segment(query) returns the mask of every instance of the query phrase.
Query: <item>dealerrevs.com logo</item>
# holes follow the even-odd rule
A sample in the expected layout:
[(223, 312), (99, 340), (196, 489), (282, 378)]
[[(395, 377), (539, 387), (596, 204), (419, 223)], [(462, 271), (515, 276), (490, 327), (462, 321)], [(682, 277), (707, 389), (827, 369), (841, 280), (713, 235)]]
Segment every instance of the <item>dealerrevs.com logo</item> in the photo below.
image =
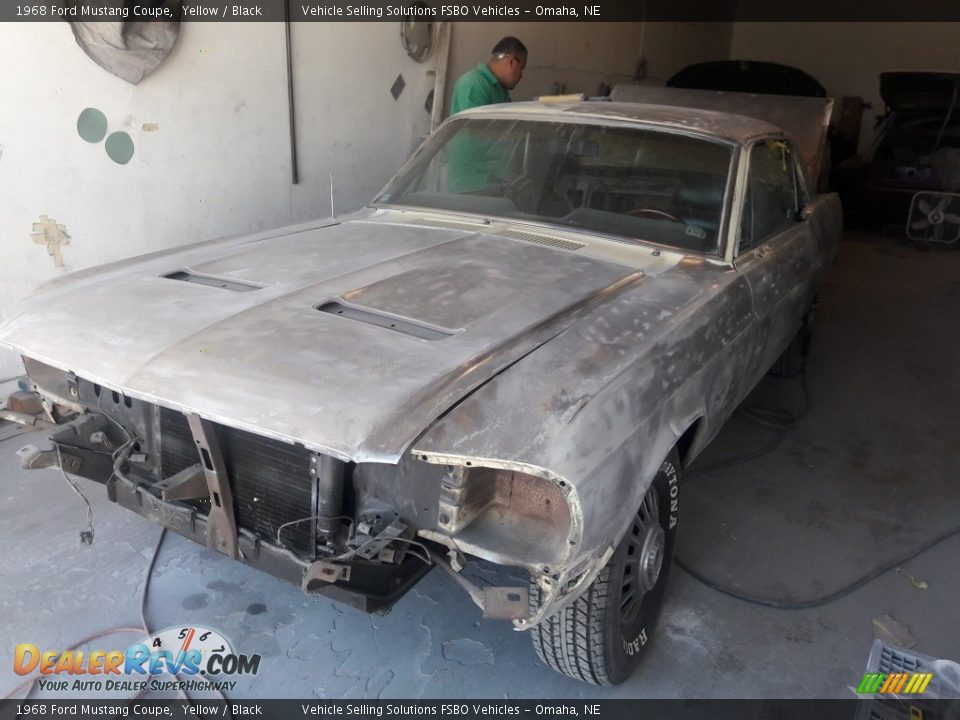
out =
[(14, 671), (19, 675), (28, 675), (39, 672), (38, 684), (41, 690), (66, 691), (226, 690), (232, 690), (237, 682), (225, 678), (241, 675), (255, 675), (259, 670), (261, 656), (257, 654), (247, 655), (235, 653), (227, 640), (217, 631), (197, 626), (167, 629), (123, 650), (41, 650), (36, 644), (24, 643), (16, 645), (14, 656)]

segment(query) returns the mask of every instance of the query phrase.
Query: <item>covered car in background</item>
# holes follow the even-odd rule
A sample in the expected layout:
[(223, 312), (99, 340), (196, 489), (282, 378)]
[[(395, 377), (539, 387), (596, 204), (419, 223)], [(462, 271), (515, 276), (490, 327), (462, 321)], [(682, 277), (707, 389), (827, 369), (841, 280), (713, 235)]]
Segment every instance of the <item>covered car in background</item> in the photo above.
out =
[[(737, 104), (761, 108), (761, 118), (770, 121), (769, 112), (777, 113), (773, 123), (786, 129), (810, 133), (811, 128), (792, 123), (791, 108), (795, 106), (787, 98), (820, 98), (826, 107), (833, 108), (833, 99), (827, 99), (826, 89), (815, 77), (796, 67), (776, 63), (742, 59), (697, 63), (683, 68), (667, 80), (665, 85), (674, 91), (712, 91), (719, 97), (728, 96), (722, 110), (750, 115), (750, 110), (741, 110)], [(848, 146), (856, 147), (856, 141), (844, 136), (836, 126), (831, 126), (829, 114), (826, 119), (830, 133), (824, 141), (822, 148), (818, 148), (819, 173), (815, 178), (817, 191), (826, 191), (829, 186), (833, 163), (849, 155)], [(750, 95), (779, 96), (780, 102), (771, 102), (761, 99), (760, 103), (752, 103)], [(800, 111), (801, 121), (809, 118), (810, 112)], [(800, 101), (800, 107), (804, 107), (804, 101)], [(814, 127), (813, 131), (819, 133), (819, 129)]]
[(787, 96), (816, 97), (824, 98), (828, 95), (822, 84), (815, 78), (804, 71), (794, 67), (776, 63), (750, 60), (728, 60), (699, 63), (685, 67), (666, 81), (666, 87), (686, 89), (694, 89)]
[[(663, 599), (679, 520), (680, 469), (696, 457), (767, 370), (796, 373), (802, 361), (808, 311), (837, 249), (841, 215), (837, 199), (811, 191), (822, 134), (796, 137), (753, 117), (659, 104), (579, 102), (564, 105), (514, 104), (473, 109), (446, 121), (369, 206), (350, 216), (194, 245), (70, 275), (47, 285), (9, 314), (0, 330), (0, 342), (19, 351), (52, 416), (66, 423), (51, 436), (56, 449), (24, 452), (27, 467), (51, 464), (104, 484), (112, 501), (243, 563), (372, 612), (384, 612), (428, 570), (439, 565), (465, 589), (487, 617), (507, 619), (530, 634), (539, 657), (560, 672), (591, 683), (616, 685), (628, 677), (649, 643)], [(529, 586), (477, 587), (460, 570), (475, 557), (527, 572)], [(807, 119), (822, 130), (821, 105)]]
[(960, 72), (884, 72), (880, 77), (880, 92), (886, 105), (886, 113), (878, 118), (877, 135), (866, 161), (856, 157), (837, 168), (837, 188), (842, 197), (846, 216), (851, 224), (871, 228), (888, 228), (920, 240), (955, 242), (960, 232), (960, 89)]

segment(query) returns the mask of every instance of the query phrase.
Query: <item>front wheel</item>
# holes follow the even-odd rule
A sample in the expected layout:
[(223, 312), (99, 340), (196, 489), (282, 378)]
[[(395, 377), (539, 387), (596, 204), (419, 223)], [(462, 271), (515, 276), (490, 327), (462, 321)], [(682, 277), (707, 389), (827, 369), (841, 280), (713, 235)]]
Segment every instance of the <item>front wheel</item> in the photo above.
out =
[[(553, 669), (577, 679), (596, 685), (611, 686), (624, 682), (633, 672), (647, 648), (662, 605), (673, 554), (677, 528), (679, 477), (679, 458), (675, 449), (661, 466), (627, 532), (609, 561), (586, 591), (564, 609), (546, 618), (530, 632), (538, 657)], [(539, 607), (539, 587), (531, 582), (531, 606)]]
[(809, 351), (813, 322), (813, 307), (811, 307), (804, 316), (800, 327), (788, 346), (769, 369), (769, 374), (775, 377), (787, 378), (799, 376), (803, 371)]

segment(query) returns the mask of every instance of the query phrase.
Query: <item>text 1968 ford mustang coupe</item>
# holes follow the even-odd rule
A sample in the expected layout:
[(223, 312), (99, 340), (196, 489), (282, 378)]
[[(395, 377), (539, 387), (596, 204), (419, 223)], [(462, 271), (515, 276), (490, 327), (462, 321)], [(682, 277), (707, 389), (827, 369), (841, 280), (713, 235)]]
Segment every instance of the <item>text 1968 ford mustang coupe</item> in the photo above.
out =
[[(66, 471), (103, 483), (112, 501), (234, 559), (372, 612), (385, 611), (435, 564), (450, 573), (489, 617), (507, 619), (531, 633), (538, 656), (558, 671), (601, 685), (625, 680), (646, 648), (663, 598), (677, 529), (679, 476), (769, 368), (795, 373), (802, 358), (806, 315), (835, 253), (841, 221), (838, 200), (811, 192), (829, 101), (813, 101), (813, 133), (789, 133), (760, 119), (694, 107), (631, 102), (529, 103), (478, 108), (451, 118), (428, 140), (368, 208), (346, 217), (184, 247), (65, 276), (12, 310), (0, 328), (0, 342), (19, 351), (50, 415), (61, 421), (53, 451), (23, 453), (28, 467), (58, 462)], [(460, 571), (473, 557), (527, 571), (530, 587), (477, 587)]]

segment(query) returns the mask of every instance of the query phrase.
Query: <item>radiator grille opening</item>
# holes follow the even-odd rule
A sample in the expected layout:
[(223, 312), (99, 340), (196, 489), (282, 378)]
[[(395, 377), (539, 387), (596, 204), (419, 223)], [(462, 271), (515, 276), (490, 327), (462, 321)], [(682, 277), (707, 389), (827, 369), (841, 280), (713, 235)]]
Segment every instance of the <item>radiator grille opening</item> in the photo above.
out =
[[(304, 448), (217, 424), (216, 434), (230, 480), (234, 503), (234, 512), (238, 526), (251, 531), (272, 543), (276, 543), (277, 531), (283, 523), (315, 516), (313, 479), (309, 472), (311, 453)], [(181, 413), (161, 407), (160, 414), (161, 448), (161, 476), (165, 479), (204, 460), (199, 456), (185, 416)], [(315, 557), (315, 523), (308, 521), (284, 527), (281, 536), (283, 544), (298, 554), (311, 558)], [(209, 501), (189, 501), (206, 515), (209, 509)]]

